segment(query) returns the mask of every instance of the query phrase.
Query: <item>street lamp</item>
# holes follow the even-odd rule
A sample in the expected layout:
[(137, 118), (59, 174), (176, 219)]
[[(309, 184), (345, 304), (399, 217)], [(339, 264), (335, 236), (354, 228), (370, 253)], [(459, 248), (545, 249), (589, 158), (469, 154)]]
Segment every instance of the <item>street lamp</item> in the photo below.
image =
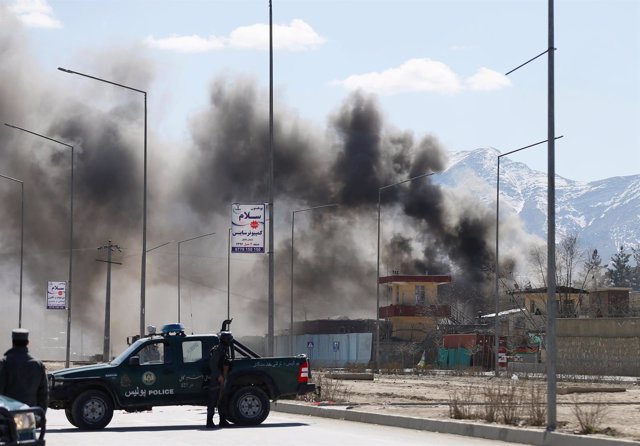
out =
[[(505, 153), (497, 156), (496, 189), (496, 218), (495, 257), (495, 307), (494, 330), (494, 359), (495, 375), (499, 376), (498, 360), (499, 338), (499, 195), (500, 191), (499, 186), (500, 164), (501, 158), (508, 155), (548, 142), (548, 140), (543, 140)], [(560, 136), (555, 139), (561, 139), (564, 136)]]
[(23, 181), (10, 177), (0, 174), (0, 177), (19, 183), (21, 187), (21, 230), (20, 253), (20, 269), (19, 292), (19, 311), (18, 328), (22, 328), (22, 317), (23, 295), (23, 257), (24, 235), (24, 185)]
[(58, 67), (58, 70), (70, 74), (74, 74), (85, 77), (133, 91), (143, 94), (144, 98), (144, 153), (143, 194), (143, 213), (142, 236), (141, 280), (140, 305), (140, 336), (143, 336), (145, 332), (145, 297), (146, 275), (146, 239), (147, 217), (147, 92), (142, 90), (114, 82), (64, 68)]
[(555, 39), (554, 0), (548, 0), (547, 14), (548, 18), (548, 43), (545, 51), (507, 73), (508, 75), (531, 62), (546, 53), (548, 58), (547, 83), (547, 181), (548, 185), (547, 196), (547, 321), (546, 336), (547, 344), (547, 430), (552, 431), (556, 430), (557, 414), (557, 378), (556, 311), (555, 297), (556, 293), (555, 238), (556, 225), (555, 220), (556, 216), (555, 179), (555, 121)]
[(295, 216), (296, 213), (308, 211), (323, 208), (332, 207), (336, 207), (339, 205), (334, 203), (330, 204), (316, 206), (308, 208), (296, 210), (292, 211), (292, 218), (291, 241), (291, 264), (290, 287), (290, 320), (289, 343), (289, 355), (293, 355), (293, 321), (294, 315), (293, 306), (294, 298), (293, 287), (294, 265), (294, 238)]
[(267, 352), (269, 356), (273, 356), (274, 352), (274, 315), (275, 311), (274, 284), (274, 272), (275, 268), (274, 259), (274, 228), (275, 224), (274, 207), (274, 146), (273, 113), (273, 36), (272, 13), (272, 1), (269, 0), (269, 150), (268, 201), (268, 211), (269, 229), (268, 234), (269, 238), (268, 253), (268, 305)]
[(380, 223), (381, 201), (381, 194), (383, 190), (408, 182), (421, 178), (433, 175), (436, 173), (434, 172), (429, 172), (395, 183), (380, 187), (378, 191), (377, 220), (377, 244), (376, 287), (376, 350), (375, 359), (376, 371), (379, 371), (380, 361), (379, 362), (380, 351), (379, 347), (380, 343), (380, 322), (379, 318), (380, 298), (379, 288), (380, 266)]
[(181, 244), (190, 241), (209, 236), (215, 235), (215, 231), (211, 233), (205, 234), (183, 240), (178, 242), (178, 308), (178, 323), (180, 322), (181, 310), (181, 305), (180, 282), (180, 269), (181, 263), (180, 259), (181, 257), (180, 253), (181, 249)]
[(232, 228), (228, 228), (228, 235), (227, 258), (227, 318), (229, 321), (230, 317), (230, 266), (231, 250), (231, 246)]
[(71, 319), (72, 287), (73, 252), (73, 213), (74, 191), (74, 146), (29, 130), (5, 123), (6, 126), (19, 130), (62, 145), (71, 149), (70, 189), (70, 215), (69, 238), (69, 269), (68, 273), (67, 296), (68, 305), (67, 312), (67, 329), (66, 352), (65, 367), (69, 368), (70, 358), (70, 341)]

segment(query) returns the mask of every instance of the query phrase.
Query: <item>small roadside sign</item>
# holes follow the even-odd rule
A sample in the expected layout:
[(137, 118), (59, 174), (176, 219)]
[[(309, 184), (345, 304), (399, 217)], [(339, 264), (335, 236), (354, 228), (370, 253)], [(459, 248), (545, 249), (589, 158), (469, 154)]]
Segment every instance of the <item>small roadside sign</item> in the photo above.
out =
[(314, 344), (312, 340), (309, 340), (307, 343), (307, 347), (308, 349), (312, 349), (314, 348)]

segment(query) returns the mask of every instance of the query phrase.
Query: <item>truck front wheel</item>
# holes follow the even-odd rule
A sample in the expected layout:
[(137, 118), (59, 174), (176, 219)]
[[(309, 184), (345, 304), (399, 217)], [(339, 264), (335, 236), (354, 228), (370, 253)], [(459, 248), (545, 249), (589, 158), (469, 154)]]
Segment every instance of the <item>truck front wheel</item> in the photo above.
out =
[(90, 430), (96, 430), (101, 429), (108, 425), (112, 418), (113, 414), (113, 404), (109, 396), (103, 392), (98, 390), (88, 390), (79, 394), (73, 402), (71, 412), (72, 418), (75, 423), (71, 423), (81, 429)]
[(247, 386), (241, 388), (234, 392), (231, 398), (229, 408), (234, 422), (239, 425), (257, 425), (263, 422), (267, 417), (270, 411), (270, 405), (269, 398), (263, 390), (255, 386)]

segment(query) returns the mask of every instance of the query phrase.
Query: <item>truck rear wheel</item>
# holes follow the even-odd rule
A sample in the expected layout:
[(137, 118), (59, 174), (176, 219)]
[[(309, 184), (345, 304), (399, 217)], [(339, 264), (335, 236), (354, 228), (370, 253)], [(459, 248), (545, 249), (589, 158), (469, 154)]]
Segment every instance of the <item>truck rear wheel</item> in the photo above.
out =
[(79, 394), (73, 402), (71, 412), (72, 418), (75, 422), (74, 425), (81, 429), (90, 430), (96, 430), (101, 429), (108, 425), (112, 418), (113, 414), (113, 404), (109, 396), (103, 392), (98, 390), (88, 390)]
[(270, 411), (270, 405), (269, 398), (263, 390), (255, 386), (247, 386), (241, 388), (234, 392), (231, 398), (229, 407), (232, 418), (237, 425), (257, 425), (262, 423), (267, 417)]

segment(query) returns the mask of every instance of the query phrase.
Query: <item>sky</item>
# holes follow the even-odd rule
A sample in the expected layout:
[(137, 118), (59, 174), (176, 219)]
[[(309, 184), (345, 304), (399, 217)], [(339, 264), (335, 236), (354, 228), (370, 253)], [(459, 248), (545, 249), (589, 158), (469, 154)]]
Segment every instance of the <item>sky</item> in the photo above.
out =
[[(274, 107), (286, 107), (321, 131), (347, 95), (358, 89), (375, 95), (388, 123), (419, 138), (431, 134), (449, 151), (464, 151), (493, 146), (503, 153), (547, 139), (547, 55), (508, 75), (504, 74), (548, 49), (547, 0), (392, 0), (351, 1), (275, 0), (273, 4), (274, 86)], [(268, 1), (238, 0), (112, 0), (108, 1), (52, 0), (4, 0), (0, 3), (22, 22), (24, 50), (34, 59), (35, 80), (46, 78), (52, 88), (73, 85), (81, 93), (89, 80), (69, 76), (55, 69), (63, 67), (98, 77), (109, 77), (109, 67), (100, 64), (100, 54), (124, 54), (154, 67), (148, 87), (150, 129), (170, 147), (181, 147), (189, 137), (190, 119), (207, 105), (211, 82), (218, 77), (248, 77), (265, 89), (269, 88)], [(556, 173), (571, 180), (588, 181), (640, 173), (640, 2), (633, 0), (555, 0), (555, 133), (564, 137), (556, 143)], [(548, 168), (545, 144), (511, 156), (542, 172)], [(105, 99), (93, 96), (85, 98), (89, 102)]]

